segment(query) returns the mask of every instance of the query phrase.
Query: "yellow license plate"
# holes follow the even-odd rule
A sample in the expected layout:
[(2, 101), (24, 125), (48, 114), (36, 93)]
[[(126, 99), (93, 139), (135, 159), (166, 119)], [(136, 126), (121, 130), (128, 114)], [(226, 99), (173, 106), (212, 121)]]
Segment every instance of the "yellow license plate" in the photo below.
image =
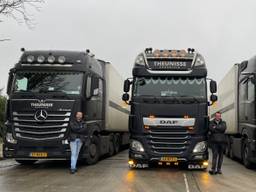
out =
[(177, 162), (178, 160), (178, 158), (176, 157), (161, 157), (161, 161), (166, 162)]
[(32, 157), (37, 157), (44, 158), (48, 156), (48, 153), (44, 152), (31, 152), (30, 155)]

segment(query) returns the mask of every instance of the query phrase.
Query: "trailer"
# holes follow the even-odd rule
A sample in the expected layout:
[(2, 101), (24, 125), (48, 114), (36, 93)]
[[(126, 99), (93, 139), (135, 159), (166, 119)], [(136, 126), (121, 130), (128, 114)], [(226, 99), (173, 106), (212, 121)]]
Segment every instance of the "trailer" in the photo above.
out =
[(212, 106), (211, 111), (212, 118), (216, 111), (221, 111), (223, 120), (226, 121), (227, 127), (226, 134), (227, 144), (226, 151), (226, 155), (231, 158), (236, 158), (240, 159), (247, 168), (251, 168), (256, 162), (256, 146), (255, 103), (255, 84), (256, 62), (256, 57), (254, 57), (249, 60), (241, 63), (235, 64), (223, 78), (218, 85), (218, 92), (219, 100), (216, 104)]

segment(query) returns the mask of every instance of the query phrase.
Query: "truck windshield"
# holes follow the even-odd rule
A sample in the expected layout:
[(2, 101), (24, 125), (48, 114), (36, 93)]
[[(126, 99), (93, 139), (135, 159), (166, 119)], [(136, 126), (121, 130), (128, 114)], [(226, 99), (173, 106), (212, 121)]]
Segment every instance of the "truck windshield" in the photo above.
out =
[(83, 74), (81, 73), (65, 73), (67, 72), (60, 73), (52, 72), (54, 73), (46, 72), (16, 72), (13, 87), (13, 92), (17, 93), (20, 92), (46, 93), (51, 92), (62, 92), (66, 94), (77, 95), (81, 93)]
[(134, 95), (135, 96), (146, 96), (167, 97), (190, 97), (205, 98), (206, 96), (206, 82), (205, 78), (189, 78), (183, 77), (185, 78), (176, 77), (178, 78), (172, 77), (164, 78), (156, 77), (153, 77), (149, 78), (138, 78), (135, 80)]

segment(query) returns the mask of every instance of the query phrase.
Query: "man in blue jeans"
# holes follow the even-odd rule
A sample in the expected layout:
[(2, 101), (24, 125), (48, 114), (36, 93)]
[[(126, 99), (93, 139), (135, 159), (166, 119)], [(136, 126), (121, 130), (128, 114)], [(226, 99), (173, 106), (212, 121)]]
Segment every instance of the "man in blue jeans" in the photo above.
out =
[(70, 122), (70, 135), (69, 140), (70, 140), (71, 158), (71, 171), (70, 169), (71, 174), (74, 174), (77, 170), (76, 166), (79, 155), (80, 150), (85, 139), (85, 135), (87, 132), (87, 127), (85, 122), (83, 119), (83, 113), (81, 112), (77, 112), (74, 120)]

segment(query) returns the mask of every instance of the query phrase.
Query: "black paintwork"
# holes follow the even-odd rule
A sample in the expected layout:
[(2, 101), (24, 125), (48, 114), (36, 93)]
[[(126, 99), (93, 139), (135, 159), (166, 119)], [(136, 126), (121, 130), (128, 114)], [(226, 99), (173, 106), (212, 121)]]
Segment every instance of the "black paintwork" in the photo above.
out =
[[(19, 62), (10, 70), (9, 85), (7, 86), (11, 87), (14, 74), (19, 71), (35, 72), (39, 71), (50, 72), (73, 72), (82, 72), (84, 75), (82, 86), (82, 93), (79, 95), (60, 95), (53, 93), (42, 93), (38, 94), (24, 93), (14, 93), (10, 92), (7, 106), (7, 115), (5, 131), (13, 133), (13, 137), (16, 138), (18, 143), (15, 145), (4, 141), (4, 149), (8, 147), (8, 150), (4, 150), (4, 156), (11, 158), (29, 158), (29, 152), (48, 152), (48, 158), (70, 158), (70, 153), (69, 146), (62, 144), (62, 140), (68, 139), (69, 126), (64, 134), (64, 137), (57, 139), (47, 139), (47, 137), (43, 138), (39, 135), (33, 135), (33, 137), (39, 138), (42, 140), (36, 140), (24, 138), (17, 138), (15, 134), (13, 112), (25, 113), (29, 113), (33, 114), (37, 111), (42, 109), (47, 111), (48, 114), (63, 114), (67, 112), (71, 113), (70, 120), (74, 117), (76, 111), (83, 111), (87, 121), (94, 121), (88, 124), (89, 134), (97, 134), (105, 129), (105, 110), (103, 109), (105, 105), (105, 66), (107, 63), (101, 60), (98, 60), (86, 53), (71, 51), (25, 51), (22, 55)], [(28, 63), (26, 59), (28, 55), (32, 55), (36, 58), (41, 55), (47, 58), (50, 54), (56, 58), (63, 55), (66, 59), (62, 67), (56, 62), (50, 65), (42, 66), (50, 63), (40, 63), (41, 66), (37, 66), (39, 63), (35, 61), (29, 65), (23, 65)], [(97, 81), (101, 80), (103, 85), (103, 94), (86, 98), (86, 84), (88, 76), (92, 77), (92, 87), (98, 85)], [(26, 125), (41, 126), (54, 125), (57, 123), (35, 122), (26, 122)], [(43, 107), (35, 107), (30, 104), (33, 103), (40, 103), (41, 99), (45, 103), (51, 103), (53, 106)], [(81, 156), (86, 157), (87, 153), (85, 151)], [(30, 137), (31, 135), (27, 134), (23, 134), (23, 136)], [(32, 117), (26, 117), (30, 120), (35, 119)], [(25, 130), (31, 131), (30, 127)], [(67, 68), (66, 65), (72, 65)], [(43, 128), (39, 130), (43, 132)]]
[[(167, 98), (148, 98), (140, 96), (141, 97), (132, 97), (130, 102), (131, 106), (131, 110), (129, 118), (129, 130), (131, 134), (131, 138), (140, 141), (143, 145), (145, 149), (145, 152), (136, 152), (130, 149), (129, 154), (129, 158), (133, 159), (137, 162), (142, 163), (146, 163), (150, 161), (159, 161), (162, 156), (173, 156), (184, 159), (180, 161), (195, 162), (201, 162), (208, 159), (208, 153), (207, 149), (204, 153), (193, 154), (193, 149), (198, 142), (207, 140), (208, 124), (209, 120), (208, 115), (208, 106), (207, 97), (197, 102), (190, 98), (184, 98), (179, 101), (171, 100)], [(176, 118), (182, 118), (185, 116), (196, 118), (195, 129), (187, 134), (188, 139), (182, 140), (177, 138), (181, 135), (172, 134), (174, 127), (165, 128), (169, 135), (173, 137), (177, 137), (176, 142), (186, 141), (185, 149), (181, 154), (177, 155), (172, 154), (172, 151), (165, 151), (165, 155), (162, 153), (157, 153), (152, 150), (151, 142), (153, 142), (150, 138), (150, 133), (143, 127), (143, 117), (149, 117), (149, 115), (154, 115), (155, 117)], [(205, 65), (192, 68), (190, 73), (174, 73), (178, 70), (173, 70), (171, 75), (160, 71), (157, 73), (151, 73), (149, 69), (142, 65), (135, 64), (133, 70), (133, 80), (138, 77), (201, 77), (206, 78), (207, 72)], [(187, 131), (182, 127), (175, 127), (175, 131)], [(195, 155), (201, 155), (202, 159), (195, 159)], [(169, 143), (169, 147), (178, 147)], [(159, 130), (153, 130), (155, 131), (159, 131), (163, 128), (158, 127)], [(150, 130), (155, 128), (150, 127)]]

